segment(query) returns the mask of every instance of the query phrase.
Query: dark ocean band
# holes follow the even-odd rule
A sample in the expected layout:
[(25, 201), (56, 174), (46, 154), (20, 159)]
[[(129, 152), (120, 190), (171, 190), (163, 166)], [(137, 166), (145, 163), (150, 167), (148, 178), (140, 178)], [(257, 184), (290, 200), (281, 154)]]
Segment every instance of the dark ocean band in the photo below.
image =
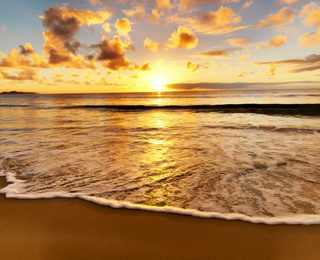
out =
[(153, 105), (149, 106), (141, 105), (95, 105), (73, 106), (61, 107), (67, 109), (110, 109), (126, 111), (158, 110), (187, 110), (203, 112), (213, 112), (236, 113), (251, 113), (293, 115), (320, 116), (320, 104), (228, 104), (224, 105), (201, 105), (179, 106), (161, 106)]
[(0, 107), (6, 108), (10, 108), (19, 107), (33, 109), (101, 109), (121, 111), (126, 112), (135, 111), (158, 110), (182, 111), (201, 112), (209, 112), (232, 113), (253, 113), (275, 115), (291, 115), (314, 116), (320, 116), (320, 103), (316, 104), (236, 104), (214, 105), (180, 105), (182, 106), (174, 105), (163, 106), (159, 105), (94, 105), (72, 106), (44, 107), (40, 107), (29, 105), (14, 105), (0, 104)]

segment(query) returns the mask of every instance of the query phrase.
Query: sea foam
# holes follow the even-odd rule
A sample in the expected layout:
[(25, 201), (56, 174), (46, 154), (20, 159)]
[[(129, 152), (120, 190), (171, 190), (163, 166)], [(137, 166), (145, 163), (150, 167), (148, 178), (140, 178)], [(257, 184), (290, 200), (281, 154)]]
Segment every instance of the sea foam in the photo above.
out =
[(310, 215), (304, 214), (273, 217), (253, 217), (242, 214), (234, 213), (224, 213), (224, 214), (216, 212), (203, 212), (192, 209), (185, 209), (167, 206), (163, 207), (150, 206), (133, 204), (133, 203), (114, 200), (111, 200), (85, 195), (81, 193), (55, 192), (47, 192), (39, 194), (23, 194), (24, 182), (15, 178), (15, 174), (11, 172), (4, 173), (3, 171), (0, 171), (0, 176), (5, 176), (7, 181), (10, 182), (6, 187), (0, 190), (0, 194), (5, 194), (6, 198), (25, 199), (42, 199), (65, 198), (70, 198), (68, 199), (77, 198), (82, 199), (103, 206), (107, 206), (116, 209), (122, 208), (134, 210), (141, 210), (155, 212), (185, 215), (202, 218), (213, 218), (227, 220), (239, 220), (258, 224), (277, 225), (281, 224), (298, 225), (307, 225), (320, 224), (320, 215)]

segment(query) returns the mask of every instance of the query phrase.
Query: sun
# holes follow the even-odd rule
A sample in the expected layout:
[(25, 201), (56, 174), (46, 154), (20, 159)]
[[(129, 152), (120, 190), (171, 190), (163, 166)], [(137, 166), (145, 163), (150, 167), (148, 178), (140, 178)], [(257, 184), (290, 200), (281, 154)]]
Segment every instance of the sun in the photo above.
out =
[(153, 86), (153, 88), (157, 91), (163, 91), (167, 89), (163, 86), (166, 84), (166, 77), (164, 76), (155, 75), (152, 82)]

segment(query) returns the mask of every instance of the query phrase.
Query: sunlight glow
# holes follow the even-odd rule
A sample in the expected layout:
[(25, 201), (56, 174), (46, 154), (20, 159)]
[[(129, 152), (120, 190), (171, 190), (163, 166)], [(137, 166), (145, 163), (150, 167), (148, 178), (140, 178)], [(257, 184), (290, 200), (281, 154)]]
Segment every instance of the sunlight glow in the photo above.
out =
[(162, 76), (156, 75), (153, 78), (152, 85), (153, 83), (153, 88), (157, 91), (164, 91), (167, 89), (163, 86), (166, 84), (166, 76)]

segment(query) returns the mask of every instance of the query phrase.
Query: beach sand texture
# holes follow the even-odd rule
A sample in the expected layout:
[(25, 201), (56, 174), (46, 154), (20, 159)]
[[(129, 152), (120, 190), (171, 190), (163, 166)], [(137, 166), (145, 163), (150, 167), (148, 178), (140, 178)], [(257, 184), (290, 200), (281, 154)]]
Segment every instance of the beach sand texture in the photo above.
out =
[[(320, 259), (320, 225), (303, 226), (281, 225), (270, 226), (262, 224), (255, 224), (239, 221), (228, 221), (216, 219), (204, 219), (181, 215), (122, 209), (113, 209), (78, 199), (47, 199), (27, 200), (7, 199), (1, 194), (0, 241), (0, 259), (8, 260), (19, 259), (29, 260), (98, 259), (259, 259), (277, 259), (281, 260), (304, 259)], [(5, 177), (0, 177), (0, 188), (6, 186)]]

